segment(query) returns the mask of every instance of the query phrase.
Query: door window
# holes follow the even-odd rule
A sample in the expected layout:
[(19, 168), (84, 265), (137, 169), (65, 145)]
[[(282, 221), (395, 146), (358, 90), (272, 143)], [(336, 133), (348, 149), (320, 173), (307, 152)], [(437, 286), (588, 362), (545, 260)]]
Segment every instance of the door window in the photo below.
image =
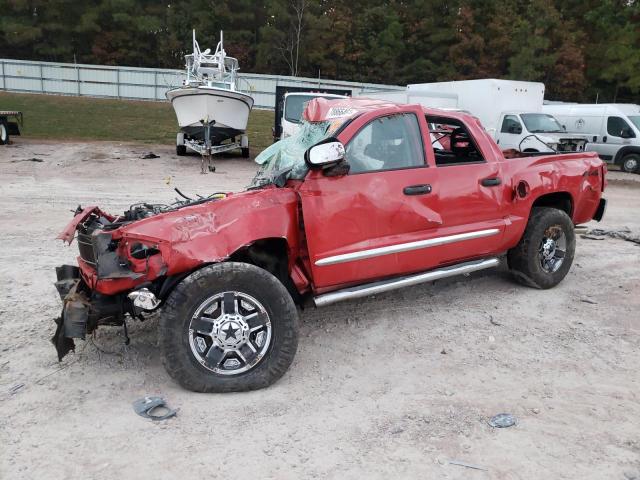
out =
[(609, 135), (617, 137), (630, 138), (634, 138), (635, 134), (627, 122), (623, 118), (619, 117), (608, 117), (607, 124), (607, 131)]
[(359, 131), (346, 147), (346, 159), (350, 166), (350, 174), (426, 166), (424, 156), (424, 151), (417, 117), (413, 114), (399, 114), (375, 119)]
[(506, 115), (503, 120), (501, 129), (501, 133), (520, 134), (522, 133), (522, 126), (517, 116), (513, 115)]
[(481, 163), (485, 161), (482, 154), (475, 143), (471, 135), (466, 127), (461, 121), (452, 118), (444, 117), (427, 116), (426, 119), (430, 127), (431, 137), (437, 167), (470, 163)]

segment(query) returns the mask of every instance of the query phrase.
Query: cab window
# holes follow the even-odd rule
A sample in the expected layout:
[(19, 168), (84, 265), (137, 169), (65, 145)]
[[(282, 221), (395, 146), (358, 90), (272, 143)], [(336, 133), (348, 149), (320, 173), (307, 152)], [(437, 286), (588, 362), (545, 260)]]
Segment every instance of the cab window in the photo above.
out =
[(635, 134), (627, 122), (623, 118), (619, 117), (608, 117), (607, 122), (607, 131), (609, 135), (618, 137), (629, 138), (634, 138)]
[(444, 166), (457, 165), (472, 163), (481, 163), (485, 161), (473, 138), (464, 124), (460, 120), (445, 117), (427, 116), (426, 118), (429, 125), (431, 135), (431, 139), (436, 161), (436, 166), (440, 167)]
[(346, 146), (346, 159), (350, 166), (350, 174), (364, 173), (368, 172), (420, 167), (425, 167), (424, 153), (418, 120), (414, 114), (398, 114), (379, 118), (370, 122), (359, 131)]
[(501, 129), (501, 133), (520, 134), (522, 133), (522, 126), (517, 116), (513, 115), (506, 115), (503, 120)]

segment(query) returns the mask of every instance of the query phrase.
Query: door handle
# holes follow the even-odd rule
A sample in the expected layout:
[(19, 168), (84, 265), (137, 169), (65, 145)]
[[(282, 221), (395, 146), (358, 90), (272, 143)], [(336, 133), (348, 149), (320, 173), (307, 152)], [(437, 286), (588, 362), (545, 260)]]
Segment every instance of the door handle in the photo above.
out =
[(499, 186), (501, 183), (501, 179), (497, 177), (492, 177), (494, 178), (486, 178), (482, 180), (481, 181), (481, 185), (486, 187)]
[(431, 184), (425, 184), (421, 185), (416, 185), (408, 186), (403, 189), (403, 193), (406, 195), (421, 195), (431, 193), (432, 189)]
[(606, 143), (607, 141), (608, 136), (607, 138), (607, 136), (603, 136), (603, 140), (602, 138), (603, 143)]

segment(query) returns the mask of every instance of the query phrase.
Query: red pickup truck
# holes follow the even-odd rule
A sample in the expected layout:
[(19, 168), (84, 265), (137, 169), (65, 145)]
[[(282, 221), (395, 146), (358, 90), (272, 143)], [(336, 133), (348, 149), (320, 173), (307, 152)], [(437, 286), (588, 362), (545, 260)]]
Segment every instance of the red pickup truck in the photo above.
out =
[(508, 159), (472, 115), (365, 99), (313, 100), (306, 106), (301, 132), (270, 147), (255, 160), (263, 166), (245, 192), (217, 194), (167, 205), (139, 203), (117, 217), (96, 207), (80, 208), (59, 238), (71, 243), (76, 235), (79, 248), (78, 266), (58, 266), (56, 286), (65, 305), (53, 341), (61, 358), (74, 347), (73, 338), (83, 338), (101, 325), (125, 325), (128, 318), (142, 319), (157, 310), (160, 314), (160, 340), (164, 364), (169, 374), (187, 389), (204, 392), (240, 391), (265, 387), (283, 375), (293, 360), (298, 343), (297, 306), (313, 304), (320, 306), (497, 266), (503, 259), (520, 282), (546, 290), (563, 280), (573, 261), (575, 246), (574, 225), (603, 218), (606, 167), (594, 152), (549, 155), (510, 153)]

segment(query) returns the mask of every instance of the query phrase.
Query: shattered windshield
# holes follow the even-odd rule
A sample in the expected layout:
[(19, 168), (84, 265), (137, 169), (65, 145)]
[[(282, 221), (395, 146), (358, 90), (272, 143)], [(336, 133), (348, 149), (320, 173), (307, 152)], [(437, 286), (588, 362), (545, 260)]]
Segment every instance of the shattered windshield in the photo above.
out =
[(334, 134), (343, 123), (344, 119), (331, 121), (317, 122), (312, 123), (305, 121), (301, 123), (299, 131), (293, 135), (275, 143), (259, 154), (255, 160), (261, 167), (248, 188), (257, 188), (271, 184), (283, 185), (289, 179), (303, 179), (308, 169), (304, 159), (304, 154), (309, 147)]

